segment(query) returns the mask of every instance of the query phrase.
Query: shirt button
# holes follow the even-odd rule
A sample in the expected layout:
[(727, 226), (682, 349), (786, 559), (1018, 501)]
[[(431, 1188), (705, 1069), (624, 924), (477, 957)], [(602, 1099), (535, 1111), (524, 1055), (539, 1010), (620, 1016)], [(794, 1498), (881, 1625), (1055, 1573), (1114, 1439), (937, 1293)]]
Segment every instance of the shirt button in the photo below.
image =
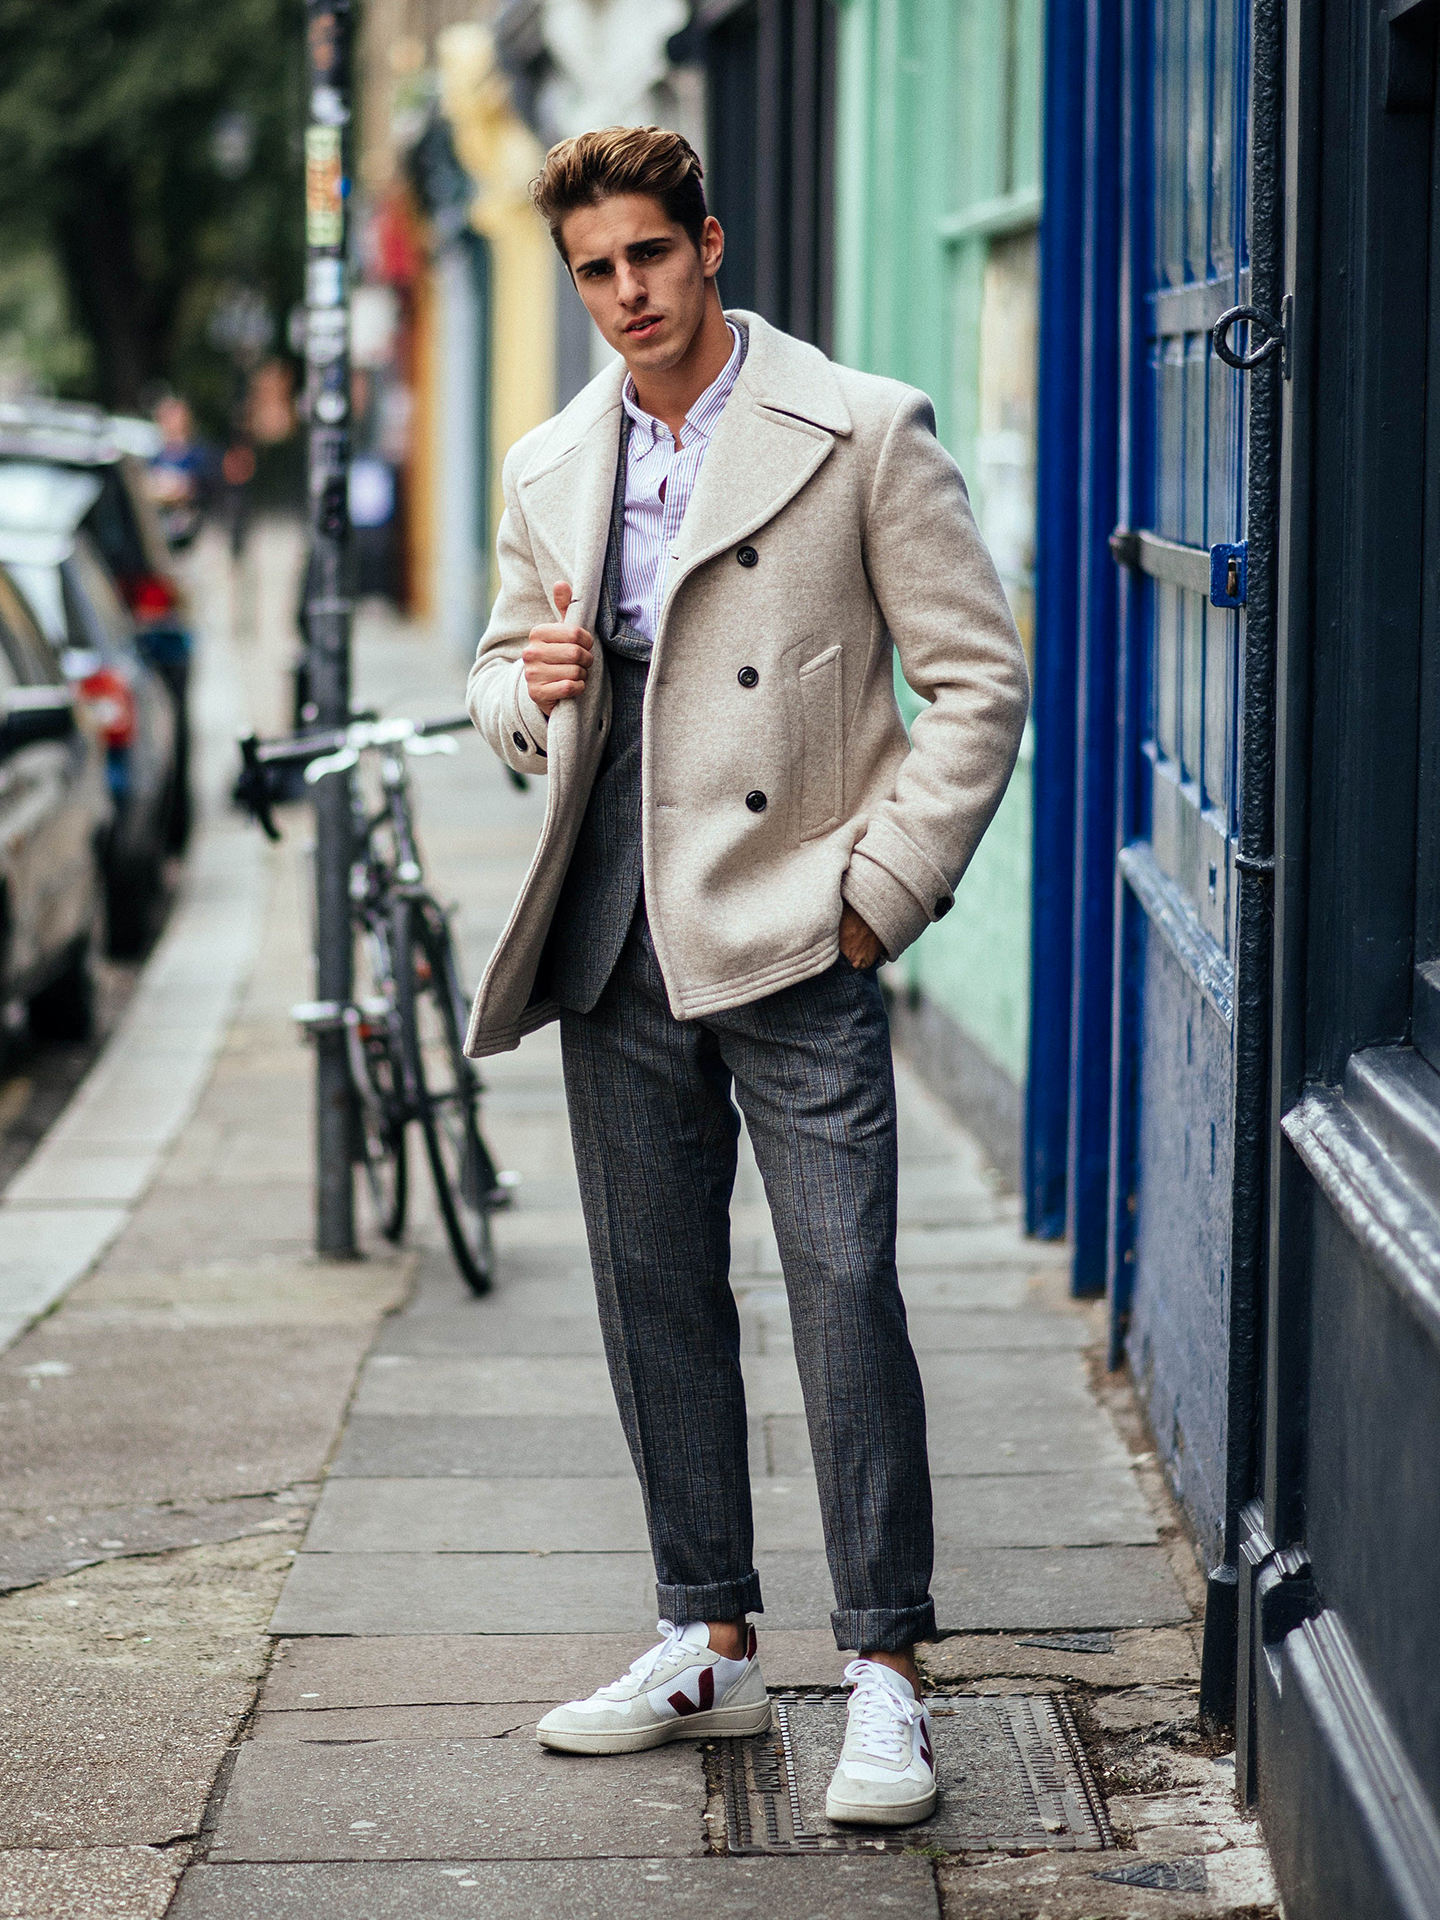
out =
[(768, 803), (765, 793), (759, 790), (752, 790), (746, 797), (745, 803), (748, 809), (757, 814), (764, 811)]
[(529, 750), (529, 744), (524, 734), (517, 730), (512, 735), (513, 741), (519, 751), (524, 752)]
[(944, 917), (954, 904), (952, 896), (943, 896), (935, 901), (933, 912), (935, 920)]
[(744, 567), (751, 568), (757, 565), (759, 557), (758, 551), (752, 545), (744, 545), (739, 548), (736, 555), (737, 561)]
[(746, 665), (738, 671), (737, 678), (739, 685), (747, 689), (755, 687), (758, 683), (759, 676), (757, 670), (752, 666)]

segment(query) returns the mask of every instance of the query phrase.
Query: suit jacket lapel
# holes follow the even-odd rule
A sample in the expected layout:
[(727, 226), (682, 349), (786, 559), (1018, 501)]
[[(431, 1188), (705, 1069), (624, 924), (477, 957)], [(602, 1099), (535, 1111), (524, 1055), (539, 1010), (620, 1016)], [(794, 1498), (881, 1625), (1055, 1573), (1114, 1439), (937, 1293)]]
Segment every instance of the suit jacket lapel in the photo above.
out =
[(614, 493), (619, 440), (620, 393), (625, 369), (611, 368), (571, 403), (575, 417), (551, 443), (538, 466), (520, 475), (517, 486), (538, 567), (552, 566), (554, 578), (541, 578), (548, 593), (561, 578), (568, 580), (581, 604), (583, 624), (593, 630), (598, 611)]

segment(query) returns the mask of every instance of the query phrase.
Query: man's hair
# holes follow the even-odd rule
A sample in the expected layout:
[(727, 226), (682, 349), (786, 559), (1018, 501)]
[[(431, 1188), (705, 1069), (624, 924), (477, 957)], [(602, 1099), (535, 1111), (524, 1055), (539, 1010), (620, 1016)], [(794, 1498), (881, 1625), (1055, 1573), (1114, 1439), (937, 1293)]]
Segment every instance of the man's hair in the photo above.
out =
[(571, 212), (619, 195), (639, 194), (655, 198), (670, 220), (684, 229), (698, 250), (707, 213), (701, 162), (689, 143), (678, 132), (658, 127), (611, 126), (563, 140), (549, 150), (542, 171), (530, 185), (534, 207), (546, 221), (562, 258), (568, 259), (560, 232), (564, 218)]

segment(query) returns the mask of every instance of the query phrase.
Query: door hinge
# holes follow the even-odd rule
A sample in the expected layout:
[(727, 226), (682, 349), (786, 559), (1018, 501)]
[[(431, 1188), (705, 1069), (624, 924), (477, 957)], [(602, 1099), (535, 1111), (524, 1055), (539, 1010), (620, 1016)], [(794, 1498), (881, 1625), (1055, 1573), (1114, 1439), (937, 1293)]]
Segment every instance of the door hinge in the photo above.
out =
[(1248, 542), (1222, 543), (1210, 547), (1210, 602), (1217, 607), (1230, 608), (1243, 606), (1247, 601), (1248, 573)]

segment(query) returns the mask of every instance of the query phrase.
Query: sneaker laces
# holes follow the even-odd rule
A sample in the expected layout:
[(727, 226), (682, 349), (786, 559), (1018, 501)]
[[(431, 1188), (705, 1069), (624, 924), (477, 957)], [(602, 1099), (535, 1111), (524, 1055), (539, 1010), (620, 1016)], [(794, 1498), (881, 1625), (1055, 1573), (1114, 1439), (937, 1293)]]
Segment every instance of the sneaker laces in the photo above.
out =
[(925, 1710), (922, 1702), (912, 1696), (907, 1699), (879, 1677), (872, 1663), (862, 1659), (851, 1662), (845, 1669), (844, 1678), (853, 1686), (849, 1710), (849, 1726), (854, 1729), (865, 1755), (893, 1764), (901, 1764), (910, 1758), (911, 1747), (908, 1738), (902, 1738), (902, 1732), (921, 1720)]
[(621, 1691), (631, 1682), (639, 1683), (649, 1679), (656, 1669), (668, 1659), (682, 1652), (690, 1652), (682, 1644), (686, 1627), (676, 1625), (667, 1619), (657, 1621), (657, 1630), (662, 1636), (660, 1642), (632, 1662), (626, 1675), (598, 1690), (599, 1696), (611, 1698), (621, 1697)]

